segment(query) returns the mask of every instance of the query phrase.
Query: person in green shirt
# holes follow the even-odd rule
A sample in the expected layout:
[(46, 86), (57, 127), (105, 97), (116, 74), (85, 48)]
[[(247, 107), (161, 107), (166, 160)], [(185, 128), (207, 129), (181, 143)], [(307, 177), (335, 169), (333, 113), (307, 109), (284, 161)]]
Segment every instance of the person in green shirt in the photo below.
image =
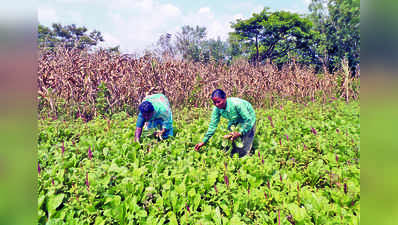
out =
[(168, 99), (162, 94), (154, 94), (145, 97), (143, 102), (139, 105), (139, 113), (138, 118), (136, 123), (135, 140), (137, 142), (139, 142), (142, 132), (145, 123), (147, 123), (146, 129), (156, 128), (160, 128), (160, 130), (155, 132), (155, 136), (160, 137), (164, 139), (168, 138), (169, 136), (173, 136), (173, 130), (172, 123), (173, 125), (172, 115), (172, 111)]
[(226, 98), (226, 95), (224, 91), (220, 89), (217, 89), (212, 93), (211, 98), (215, 106), (213, 108), (210, 124), (207, 132), (203, 140), (199, 143), (195, 145), (195, 150), (197, 151), (208, 142), (208, 141), (214, 134), (220, 120), (221, 116), (229, 120), (228, 126), (228, 130), (231, 130), (231, 125), (239, 125), (240, 129), (239, 132), (235, 131), (229, 134), (224, 136), (224, 138), (228, 138), (232, 140), (239, 138), (241, 138), (243, 144), (243, 148), (238, 148), (233, 142), (233, 148), (231, 151), (231, 156), (236, 153), (239, 153), (239, 157), (242, 157), (249, 153), (253, 143), (254, 135), (256, 128), (255, 124), (256, 118), (255, 112), (251, 104), (247, 101), (239, 98), (233, 97)]

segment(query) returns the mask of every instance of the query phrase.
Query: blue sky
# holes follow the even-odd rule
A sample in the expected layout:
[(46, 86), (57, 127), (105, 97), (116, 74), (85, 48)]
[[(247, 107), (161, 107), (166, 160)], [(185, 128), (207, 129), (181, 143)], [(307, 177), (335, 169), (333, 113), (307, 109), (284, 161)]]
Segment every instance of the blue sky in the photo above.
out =
[(180, 31), (183, 25), (199, 26), (203, 26), (207, 28), (207, 37), (216, 39), (218, 36), (223, 40), (227, 40), (228, 32), (232, 31), (229, 24), (237, 19), (246, 19), (250, 17), (252, 13), (259, 12), (265, 7), (269, 7), (271, 11), (284, 10), (299, 13), (308, 13), (308, 6), (311, 0), (241, 0), (237, 1), (231, 0), (152, 0), (40, 0), (38, 4), (38, 15), (39, 23), (48, 26), (55, 22), (65, 25), (70, 24), (75, 24), (78, 26), (84, 26), (90, 30), (97, 29), (103, 34), (105, 41), (101, 46), (108, 47), (119, 45), (123, 53), (140, 53), (145, 49), (152, 49), (161, 34), (168, 33), (174, 34)]

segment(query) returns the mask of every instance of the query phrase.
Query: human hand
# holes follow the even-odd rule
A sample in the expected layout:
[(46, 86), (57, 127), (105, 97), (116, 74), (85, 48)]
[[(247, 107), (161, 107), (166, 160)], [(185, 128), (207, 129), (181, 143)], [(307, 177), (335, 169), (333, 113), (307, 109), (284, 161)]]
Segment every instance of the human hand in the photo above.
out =
[(195, 150), (198, 151), (199, 151), (200, 148), (206, 144), (202, 142), (199, 143), (195, 145)]
[(159, 130), (161, 131), (155, 131), (154, 135), (156, 136), (154, 137), (161, 139), (159, 140), (163, 140), (163, 138), (164, 130)]
[(236, 132), (231, 132), (230, 134), (224, 135), (225, 140), (226, 139), (230, 139), (232, 141), (241, 136), (241, 135), (240, 133), (235, 131)]

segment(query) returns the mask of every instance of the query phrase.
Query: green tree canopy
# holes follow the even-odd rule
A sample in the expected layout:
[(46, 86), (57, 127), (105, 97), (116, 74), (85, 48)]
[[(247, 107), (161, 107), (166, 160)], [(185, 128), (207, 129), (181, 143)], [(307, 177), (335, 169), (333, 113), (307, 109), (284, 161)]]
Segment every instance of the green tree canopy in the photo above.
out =
[(319, 34), (312, 30), (312, 24), (309, 19), (303, 18), (297, 14), (283, 11), (275, 12), (268, 11), (268, 8), (266, 8), (258, 14), (254, 13), (251, 18), (244, 20), (239, 19), (231, 25), (235, 31), (230, 34), (230, 38), (237, 40), (246, 45), (251, 46), (249, 56), (254, 61), (269, 61), (281, 65), (294, 57), (298, 61), (302, 63), (310, 63), (316, 59), (314, 46), (316, 45)]
[(176, 55), (176, 49), (173, 45), (172, 40), (172, 34), (168, 33), (164, 34), (162, 34), (159, 38), (157, 42), (158, 49), (156, 50), (160, 55), (165, 56), (170, 56), (172, 57)]
[(192, 27), (188, 25), (186, 25), (182, 27), (182, 31), (176, 34), (176, 47), (184, 59), (199, 61), (201, 57), (201, 45), (204, 40), (205, 40), (207, 33), (206, 28), (197, 26), (196, 27)]
[(51, 28), (41, 25), (38, 26), (38, 41), (39, 47), (54, 47), (58, 45), (63, 45), (68, 48), (76, 47), (81, 49), (90, 47), (95, 46), (100, 42), (104, 41), (102, 34), (99, 31), (95, 30), (89, 33), (87, 28), (83, 26), (84, 27), (77, 27), (75, 24), (63, 26), (62, 24), (53, 23)]
[(312, 0), (312, 2), (309, 6), (311, 20), (314, 22), (314, 28), (321, 33), (321, 44), (319, 49), (318, 47), (318, 55), (321, 56), (323, 62), (331, 72), (340, 67), (343, 58), (347, 58), (349, 66), (354, 73), (360, 62), (360, 0)]

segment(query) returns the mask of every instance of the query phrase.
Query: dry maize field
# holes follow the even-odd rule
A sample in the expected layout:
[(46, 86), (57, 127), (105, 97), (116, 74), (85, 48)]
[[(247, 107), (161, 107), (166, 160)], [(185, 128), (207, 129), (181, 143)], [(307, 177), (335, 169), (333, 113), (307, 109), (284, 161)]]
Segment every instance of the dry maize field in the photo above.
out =
[(92, 53), (83, 50), (59, 48), (53, 51), (40, 51), (38, 73), (38, 103), (39, 111), (51, 116), (67, 115), (73, 118), (81, 117), (88, 119), (100, 114), (110, 114), (122, 111), (135, 112), (140, 102), (146, 94), (158, 92), (164, 93), (169, 99), (171, 104), (175, 107), (193, 106), (198, 107), (207, 107), (211, 105), (210, 94), (216, 88), (224, 89), (228, 95), (242, 98), (247, 100), (257, 107), (271, 107), (281, 99), (290, 100), (299, 103), (304, 103), (318, 99), (324, 103), (331, 98), (344, 98), (347, 102), (359, 99), (359, 79), (349, 77), (344, 69), (333, 74), (315, 75), (314, 70), (294, 64), (287, 65), (280, 70), (270, 64), (255, 66), (242, 62), (229, 66), (224, 65), (193, 63), (170, 59), (162, 60), (151, 56), (135, 57), (128, 55), (117, 55), (104, 51), (99, 51)]

